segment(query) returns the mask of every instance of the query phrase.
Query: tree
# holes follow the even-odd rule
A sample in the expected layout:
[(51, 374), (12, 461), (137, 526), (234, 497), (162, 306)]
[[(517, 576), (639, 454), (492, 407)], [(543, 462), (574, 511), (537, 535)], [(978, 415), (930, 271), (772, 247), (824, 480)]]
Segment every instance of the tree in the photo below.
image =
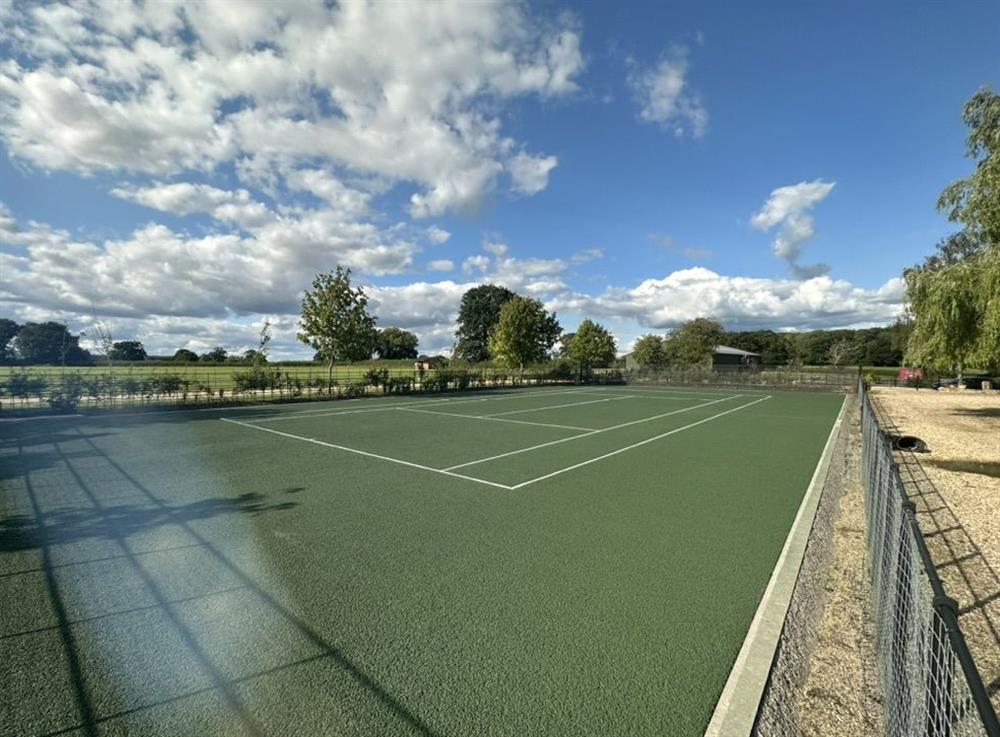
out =
[(375, 351), (381, 359), (416, 359), (418, 355), (418, 338), (414, 333), (395, 327), (388, 327), (379, 331), (376, 339)]
[(487, 284), (472, 288), (464, 293), (461, 301), (458, 319), (457, 342), (455, 348), (455, 356), (473, 362), (481, 362), (490, 358), (489, 340), (492, 332), (499, 320), (501, 309), (508, 302), (518, 295), (504, 287), (492, 284)]
[(664, 340), (660, 335), (648, 334), (638, 338), (632, 352), (632, 356), (641, 368), (647, 370), (658, 370), (664, 368), (668, 362), (664, 346)]
[(108, 355), (110, 359), (118, 361), (140, 361), (145, 360), (147, 354), (141, 342), (137, 340), (132, 341), (124, 341), (114, 342)]
[(670, 362), (685, 366), (710, 365), (715, 347), (721, 344), (725, 336), (725, 331), (719, 323), (706, 318), (697, 318), (681, 324), (670, 336), (665, 343), (665, 348)]
[(197, 362), (199, 359), (198, 355), (194, 352), (185, 348), (181, 348), (176, 351), (172, 359), (177, 362)]
[(521, 297), (513, 297), (502, 306), (499, 319), (495, 328), (490, 334), (488, 345), (489, 354), (493, 356), (506, 366), (517, 367), (522, 371), (525, 364), (544, 361), (548, 356), (548, 352), (560, 337), (561, 329), (555, 314), (550, 315), (539, 300)]
[(377, 334), (375, 325), (376, 319), (367, 312), (368, 299), (361, 287), (351, 288), (351, 270), (338, 265), (334, 273), (320, 274), (314, 279), (311, 291), (306, 290), (302, 303), (302, 310), (298, 340), (312, 347), (319, 358), (328, 363), (328, 386), (332, 386), (333, 363), (338, 360), (351, 362), (370, 358), (375, 348)]
[(784, 365), (789, 363), (792, 359), (792, 350), (790, 341), (787, 335), (769, 330), (760, 330), (756, 331), (727, 332), (722, 344), (760, 354), (760, 360), (762, 364), (770, 366)]
[(215, 346), (208, 352), (201, 357), (202, 362), (223, 363), (228, 359), (228, 352), (223, 346)]
[(988, 246), (984, 241), (978, 240), (965, 231), (960, 231), (941, 240), (937, 245), (934, 253), (926, 258), (923, 264), (919, 268), (934, 270), (957, 264), (981, 254), (988, 250)]
[(836, 341), (830, 346), (828, 359), (830, 364), (836, 367), (857, 364), (861, 356), (861, 352), (857, 341), (848, 338), (844, 338)]
[(970, 130), (967, 140), (967, 156), (976, 161), (975, 171), (967, 177), (956, 181), (947, 186), (938, 200), (938, 209), (946, 211), (950, 220), (962, 223), (970, 236), (991, 246), (1000, 246), (1000, 147), (1000, 95), (985, 88), (973, 95), (963, 109), (963, 120)]
[(597, 367), (606, 367), (615, 360), (617, 349), (616, 342), (612, 335), (603, 326), (586, 318), (580, 325), (568, 347), (568, 354), (571, 359), (579, 364), (584, 371)]
[(569, 358), (573, 340), (575, 339), (576, 333), (573, 332), (563, 333), (560, 339), (559, 358)]
[(71, 335), (66, 325), (50, 321), (42, 323), (28, 323), (21, 327), (14, 340), (15, 349), (19, 358), (27, 363), (74, 364), (85, 363), (90, 360), (90, 354), (79, 346), (80, 335)]
[(21, 327), (18, 323), (7, 318), (0, 318), (0, 360), (8, 360), (13, 357), (13, 352), (10, 346), (11, 341), (15, 338)]
[(915, 319), (907, 351), (907, 364), (940, 369), (957, 368), (960, 377), (973, 354), (979, 335), (977, 300), (975, 289), (975, 264), (967, 261), (937, 270), (912, 269), (906, 273), (907, 293)]

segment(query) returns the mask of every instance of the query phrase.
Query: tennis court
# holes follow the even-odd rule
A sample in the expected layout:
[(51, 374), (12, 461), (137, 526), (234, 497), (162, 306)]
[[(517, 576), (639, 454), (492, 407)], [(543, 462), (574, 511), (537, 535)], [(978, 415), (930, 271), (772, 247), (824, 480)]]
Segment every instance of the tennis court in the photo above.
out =
[(0, 664), (2, 729), (33, 735), (161, 734), (512, 735), (699, 735), (705, 730), (844, 398), (836, 395), (610, 386), (541, 388), (477, 394), (370, 399), (285, 406), (42, 420), (0, 424)]

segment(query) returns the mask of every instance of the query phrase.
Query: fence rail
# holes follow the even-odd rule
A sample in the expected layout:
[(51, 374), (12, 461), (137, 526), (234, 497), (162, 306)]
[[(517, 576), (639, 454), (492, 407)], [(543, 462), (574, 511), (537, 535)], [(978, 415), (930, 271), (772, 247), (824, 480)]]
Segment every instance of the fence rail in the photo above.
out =
[(916, 505), (911, 501), (892, 453), (891, 437), (882, 429), (868, 393), (861, 385), (863, 479), (865, 492), (869, 573), (872, 582), (878, 670), (885, 697), (885, 720), (887, 737), (969, 737), (973, 736), (1000, 737), (1000, 725), (981, 677), (975, 665), (959, 623), (957, 603), (946, 594), (916, 518)]

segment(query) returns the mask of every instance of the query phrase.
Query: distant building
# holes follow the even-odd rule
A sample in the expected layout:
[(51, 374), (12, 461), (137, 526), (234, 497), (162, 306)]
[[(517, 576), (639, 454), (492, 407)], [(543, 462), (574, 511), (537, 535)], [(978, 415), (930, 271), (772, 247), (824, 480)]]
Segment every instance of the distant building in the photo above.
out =
[[(719, 345), (713, 350), (712, 368), (723, 368), (755, 366), (760, 365), (760, 354), (732, 347)], [(625, 366), (626, 370), (636, 370), (640, 367), (631, 353), (624, 357)]]
[(713, 355), (713, 367), (755, 366), (760, 364), (760, 354), (728, 346), (718, 345), (715, 349)]

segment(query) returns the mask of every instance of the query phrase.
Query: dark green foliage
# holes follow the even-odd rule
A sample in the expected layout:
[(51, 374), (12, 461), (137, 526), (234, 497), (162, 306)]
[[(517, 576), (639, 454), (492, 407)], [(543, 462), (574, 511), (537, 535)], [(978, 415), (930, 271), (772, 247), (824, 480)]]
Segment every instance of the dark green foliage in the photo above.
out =
[(722, 326), (717, 322), (704, 318), (697, 318), (684, 323), (671, 333), (665, 342), (664, 349), (669, 363), (673, 365), (688, 366), (710, 365), (715, 347), (722, 344), (726, 334)]
[(201, 360), (205, 362), (216, 363), (222, 363), (226, 361), (228, 357), (228, 352), (223, 346), (216, 346), (201, 357)]
[(197, 362), (199, 359), (198, 355), (194, 352), (188, 349), (183, 348), (176, 351), (173, 357), (173, 360), (179, 362)]
[(455, 356), (473, 362), (481, 362), (490, 358), (489, 338), (500, 317), (501, 307), (516, 296), (514, 292), (502, 286), (487, 284), (470, 289), (462, 297), (458, 318), (457, 341), (455, 348)]
[(108, 355), (111, 360), (118, 361), (144, 361), (147, 355), (142, 343), (136, 339), (132, 341), (120, 341), (114, 343), (111, 350)]
[(500, 311), (500, 317), (489, 338), (489, 352), (500, 364), (512, 368), (522, 369), (527, 364), (545, 361), (551, 348), (558, 340), (562, 331), (555, 314), (549, 314), (539, 300), (521, 297), (515, 297), (505, 302)]
[(375, 352), (380, 359), (413, 359), (417, 358), (418, 337), (413, 333), (396, 327), (388, 327), (378, 331), (375, 347)]
[(71, 334), (66, 325), (50, 321), (42, 323), (28, 323), (21, 327), (13, 341), (17, 357), (26, 363), (33, 364), (84, 364), (90, 362), (90, 354), (79, 346), (79, 336)]
[(771, 366), (785, 365), (791, 362), (793, 357), (792, 342), (787, 334), (779, 333), (769, 330), (759, 330), (755, 331), (727, 332), (721, 344), (760, 354), (760, 364)]
[(605, 327), (586, 318), (581, 324), (572, 339), (568, 341), (568, 356), (580, 366), (584, 372), (588, 371), (593, 368), (604, 368), (609, 366), (615, 359), (617, 348), (616, 341)]

